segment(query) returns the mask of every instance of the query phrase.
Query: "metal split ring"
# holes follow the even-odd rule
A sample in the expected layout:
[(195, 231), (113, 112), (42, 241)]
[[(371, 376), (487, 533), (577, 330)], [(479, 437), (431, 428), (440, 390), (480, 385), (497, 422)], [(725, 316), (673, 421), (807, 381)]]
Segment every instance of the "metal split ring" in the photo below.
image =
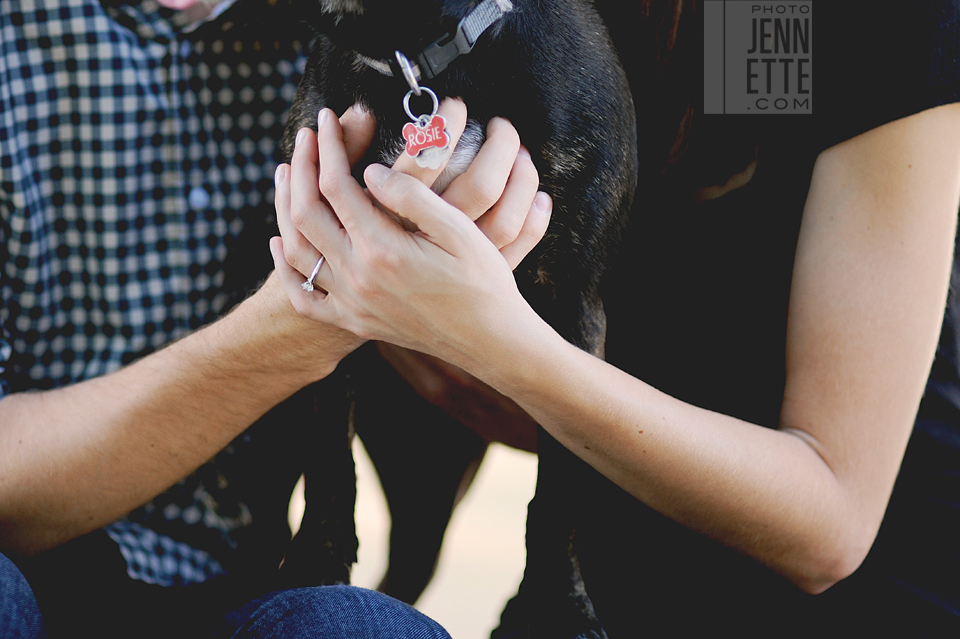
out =
[(403, 100), (403, 106), (406, 113), (413, 122), (420, 124), (422, 119), (426, 118), (429, 122), (429, 118), (433, 117), (437, 112), (439, 104), (438, 97), (432, 90), (422, 85), (419, 90), (426, 93), (431, 97), (433, 105), (432, 110), (429, 116), (414, 116), (410, 109), (409, 104), (410, 97), (414, 94), (413, 90), (408, 91)]

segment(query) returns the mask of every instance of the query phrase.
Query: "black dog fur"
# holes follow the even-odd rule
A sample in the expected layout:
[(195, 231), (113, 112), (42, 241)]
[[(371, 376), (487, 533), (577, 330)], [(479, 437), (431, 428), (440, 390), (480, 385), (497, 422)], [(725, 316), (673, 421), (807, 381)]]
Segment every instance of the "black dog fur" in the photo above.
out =
[[(496, 115), (512, 121), (539, 170), (542, 188), (554, 198), (553, 218), (547, 236), (515, 272), (519, 287), (530, 303), (560, 334), (579, 347), (602, 357), (605, 323), (598, 283), (626, 222), (636, 182), (637, 159), (634, 109), (626, 79), (601, 21), (589, 0), (513, 0), (512, 9), (482, 35), (471, 53), (456, 59), (444, 73), (420, 83), (443, 97), (462, 97), (471, 118), (483, 125)], [(301, 530), (291, 544), (281, 571), (285, 586), (347, 582), (357, 548), (353, 522), (352, 461), (348, 447), (354, 426), (370, 452), (386, 490), (394, 523), (391, 540), (391, 571), (382, 589), (412, 603), (429, 581), (449, 515), (472, 476), (487, 444), (415, 396), (368, 347), (345, 361), (318, 401), (350, 406), (348, 427), (331, 434), (337, 442), (315, 442), (328, 448), (307, 474), (307, 508)], [(316, 126), (317, 113), (324, 106), (341, 113), (358, 101), (377, 117), (379, 137), (368, 160), (391, 161), (407, 117), (401, 104), (409, 85), (401, 78), (387, 76), (359, 60), (358, 54), (374, 60), (390, 60), (398, 49), (411, 59), (447, 25), (465, 16), (480, 0), (293, 0), (298, 10), (319, 32), (291, 111), (281, 149), (289, 162), (297, 129)], [(605, 637), (582, 585), (577, 564), (574, 522), (553, 522), (564, 531), (553, 547), (529, 549), (523, 585), (501, 632), (514, 623), (526, 625), (532, 636), (567, 637)], [(574, 482), (569, 478), (553, 477), (542, 465), (538, 482)], [(538, 447), (560, 448), (541, 428)], [(415, 114), (430, 109), (428, 101), (414, 104)], [(539, 494), (530, 508), (547, 508)], [(404, 509), (419, 509), (417, 516), (404, 518)], [(429, 478), (434, 467), (443, 478)], [(399, 570), (405, 554), (409, 568)]]

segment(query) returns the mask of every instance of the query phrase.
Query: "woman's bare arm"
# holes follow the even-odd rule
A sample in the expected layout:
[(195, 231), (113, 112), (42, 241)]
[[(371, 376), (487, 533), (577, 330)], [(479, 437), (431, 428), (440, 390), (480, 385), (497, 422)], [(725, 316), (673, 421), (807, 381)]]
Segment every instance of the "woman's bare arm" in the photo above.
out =
[(525, 408), (562, 443), (642, 501), (674, 519), (760, 560), (810, 592), (820, 592), (857, 569), (875, 539), (906, 447), (937, 344), (950, 275), (960, 188), (960, 106), (954, 104), (891, 123), (825, 151), (817, 162), (801, 228), (789, 308), (785, 391), (779, 431), (766, 429), (682, 403), (550, 337), (522, 337), (506, 341), (512, 359), (502, 349), (473, 369)]

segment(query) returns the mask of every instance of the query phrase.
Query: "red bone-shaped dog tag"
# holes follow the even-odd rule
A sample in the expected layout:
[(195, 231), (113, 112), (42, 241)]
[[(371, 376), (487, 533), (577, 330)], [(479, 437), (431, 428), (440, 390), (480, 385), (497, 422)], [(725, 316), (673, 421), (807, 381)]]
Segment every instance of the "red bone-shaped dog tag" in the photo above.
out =
[[(439, 169), (449, 155), (450, 149), (449, 144), (450, 140), (445, 129), (445, 119), (437, 113), (439, 101), (435, 93), (427, 87), (417, 87), (408, 91), (403, 100), (403, 105), (406, 112), (412, 121), (406, 124), (402, 130), (406, 154), (414, 158), (417, 164), (424, 168)], [(432, 109), (429, 115), (424, 114), (418, 117), (411, 112), (409, 104), (410, 97), (415, 94), (425, 93), (432, 99)]]
[(449, 138), (445, 130), (445, 119), (439, 115), (425, 116), (421, 119), (421, 123), (407, 123), (403, 128), (402, 133), (406, 143), (406, 153), (412, 157), (417, 157), (423, 150), (432, 148), (443, 149), (449, 145)]

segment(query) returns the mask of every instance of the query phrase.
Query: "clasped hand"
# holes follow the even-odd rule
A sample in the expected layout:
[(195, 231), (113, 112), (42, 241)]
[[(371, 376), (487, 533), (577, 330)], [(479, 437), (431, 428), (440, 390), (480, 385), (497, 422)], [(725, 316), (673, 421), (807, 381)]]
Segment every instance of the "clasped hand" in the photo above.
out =
[[(499, 117), (488, 124), (487, 138), (472, 165), (439, 196), (428, 188), (443, 169), (423, 169), (404, 154), (391, 169), (373, 163), (363, 173), (366, 190), (351, 176), (351, 167), (363, 154), (374, 136), (374, 118), (354, 108), (338, 120), (327, 108), (320, 113), (317, 136), (308, 129), (300, 130), (291, 164), (278, 166), (276, 203), (281, 237), (270, 241), (276, 269), (292, 304), (301, 315), (348, 330), (365, 339), (383, 340), (456, 362), (465, 343), (482, 348), (482, 340), (495, 338), (498, 324), (509, 322), (512, 309), (527, 308), (518, 291), (511, 272), (545, 234), (551, 209), (550, 197), (538, 191), (538, 175), (513, 126)], [(466, 109), (462, 102), (447, 99), (440, 106), (454, 145), (466, 123)], [(322, 254), (326, 258), (314, 281), (318, 291), (306, 292), (301, 287)]]

